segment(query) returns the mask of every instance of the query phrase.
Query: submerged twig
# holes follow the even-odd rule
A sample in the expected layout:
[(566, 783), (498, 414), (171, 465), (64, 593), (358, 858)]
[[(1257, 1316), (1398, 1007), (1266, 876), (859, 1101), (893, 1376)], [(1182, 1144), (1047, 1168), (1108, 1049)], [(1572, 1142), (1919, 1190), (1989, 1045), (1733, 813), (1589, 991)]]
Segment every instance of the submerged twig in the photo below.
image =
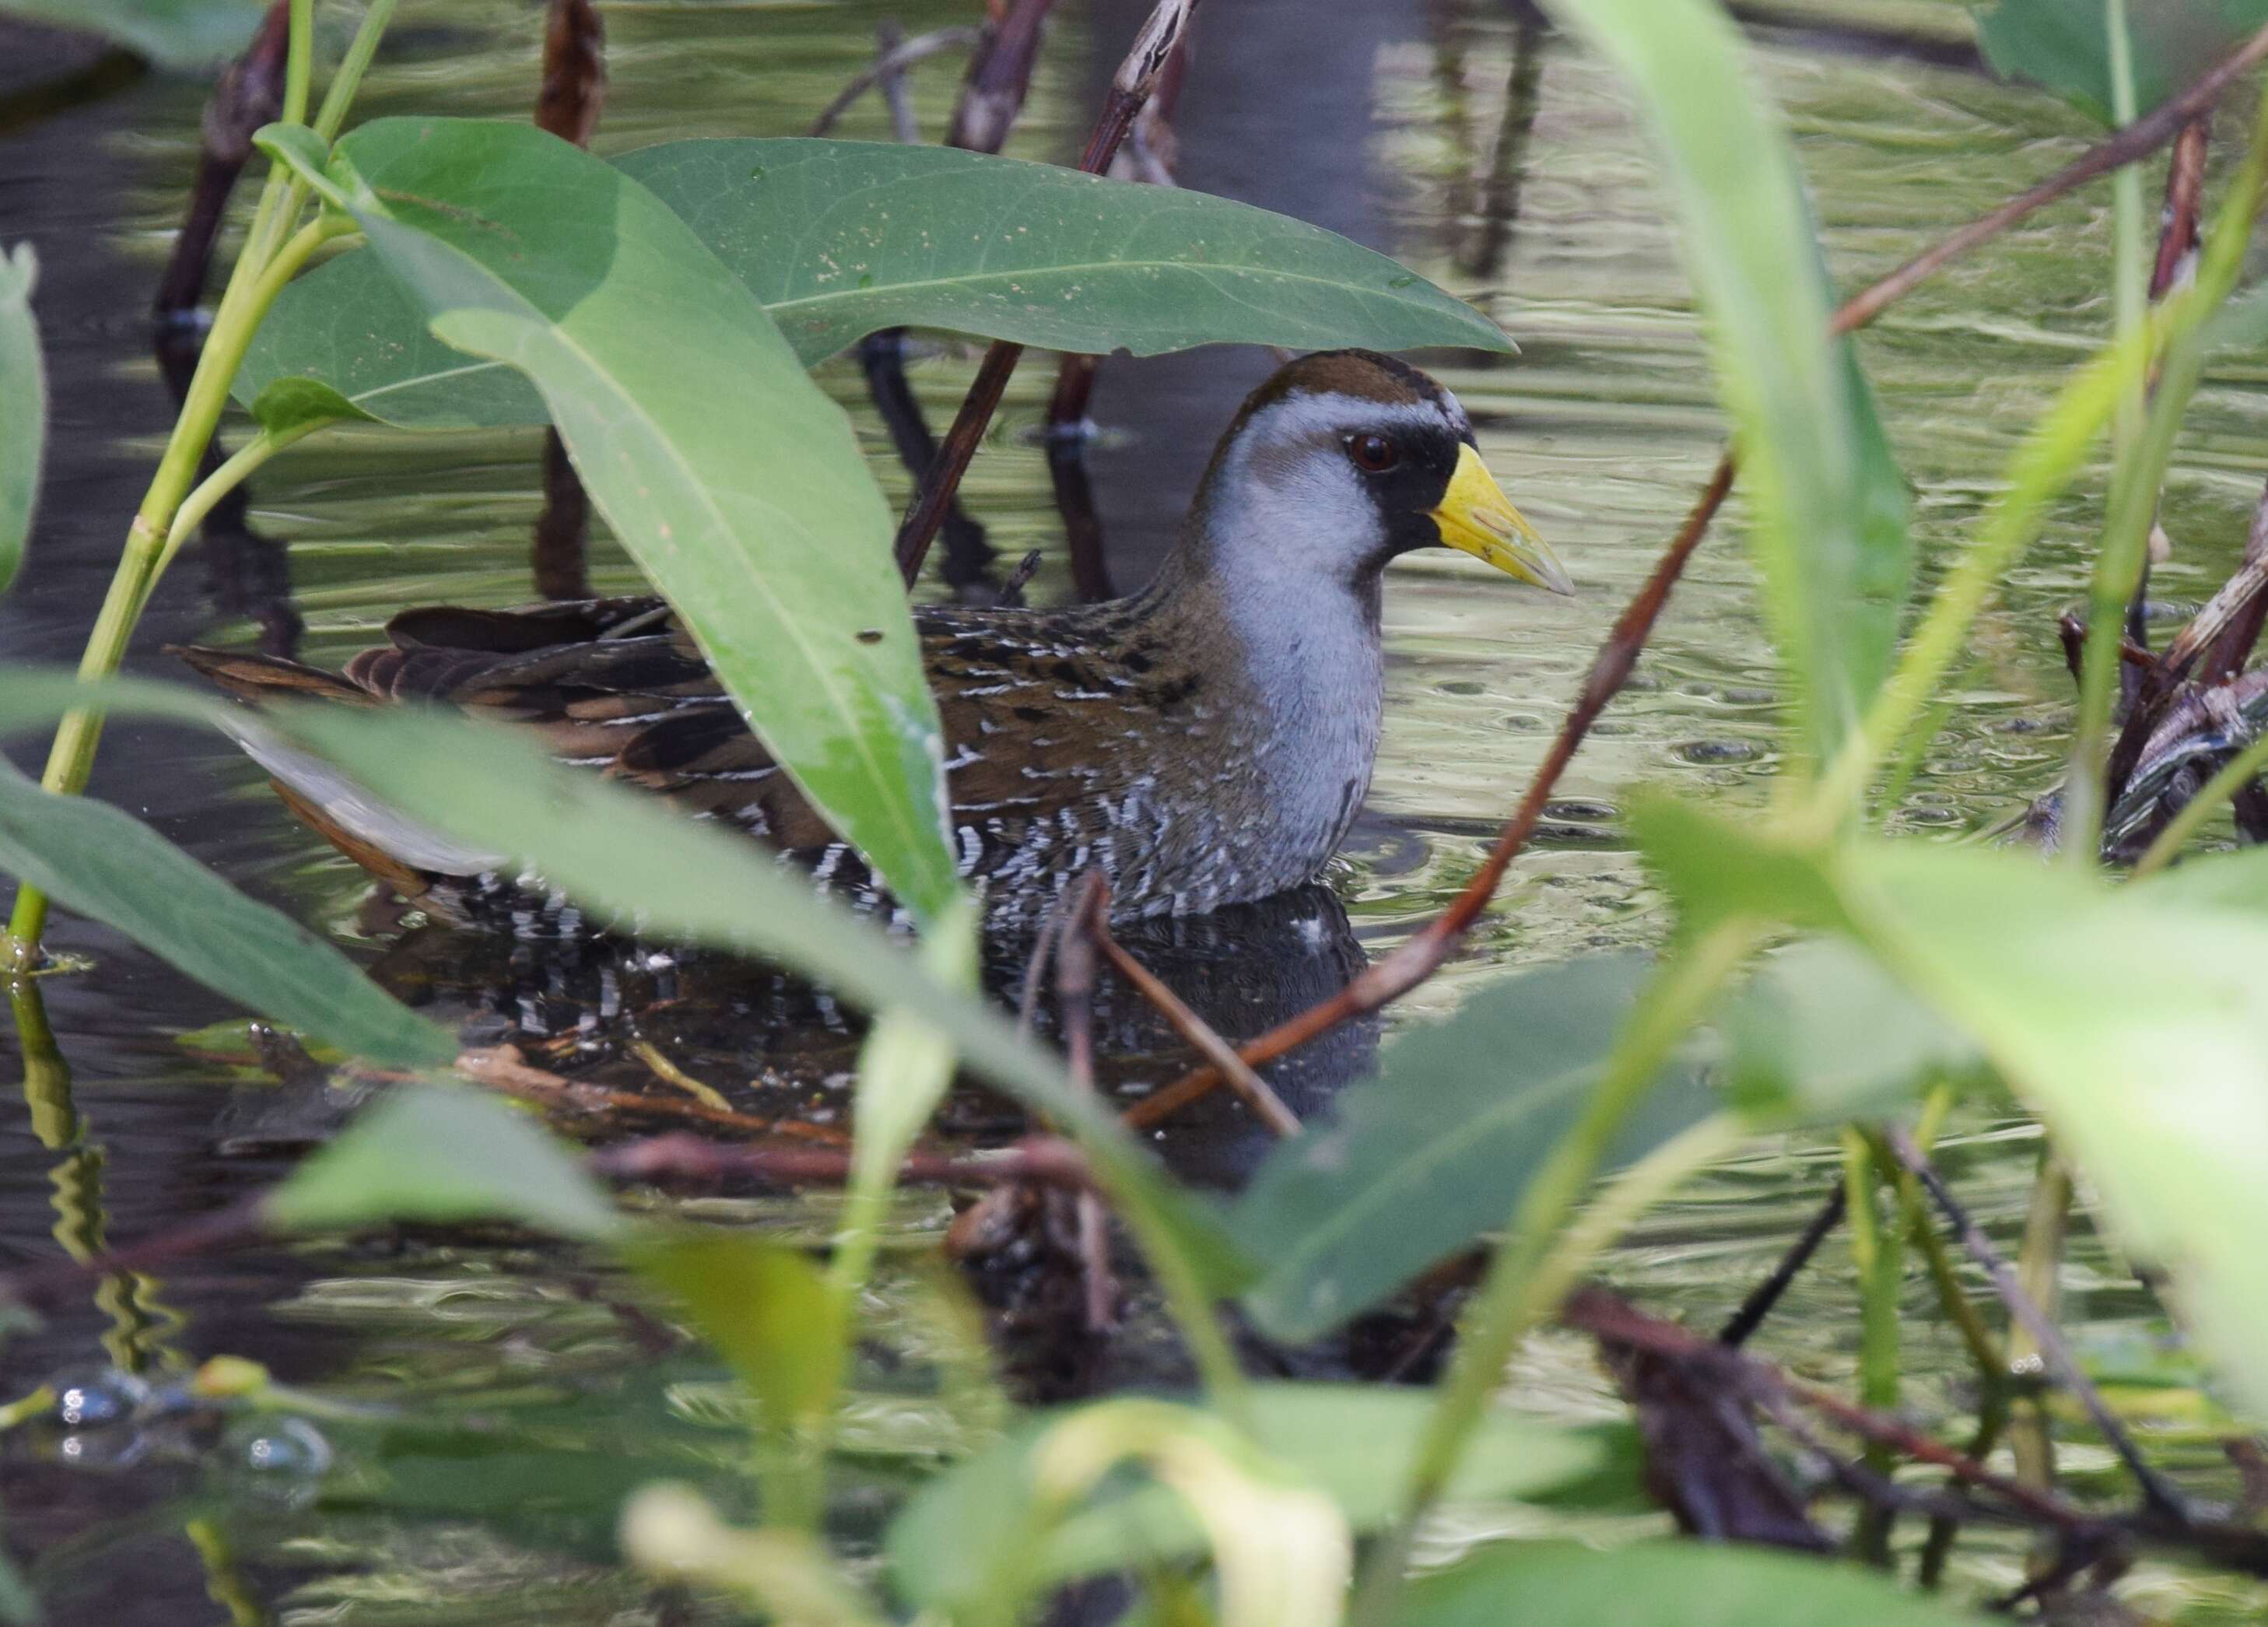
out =
[(781, 1136), (836, 1145), (844, 1144), (850, 1138), (839, 1130), (799, 1120), (749, 1115), (688, 1097), (665, 1097), (615, 1090), (563, 1077), (528, 1064), (516, 1047), (507, 1044), (461, 1051), (454, 1064), (457, 1073), (476, 1084), (553, 1108), (589, 1115), (659, 1116), (693, 1122), (746, 1135)]
[[(917, 581), (927, 550), (994, 414), (1025, 347), (1001, 340), (990, 345), (957, 416), (899, 529), (895, 553), (907, 585)], [(1197, 8), (1197, 0), (1160, 0), (1118, 70), (1077, 166), (1089, 174), (1105, 173)]]
[[(598, 1177), (616, 1181), (674, 1182), (711, 1185), (740, 1179), (768, 1185), (842, 1184), (850, 1179), (851, 1154), (848, 1149), (718, 1142), (691, 1132), (679, 1131), (601, 1149), (592, 1155), (588, 1166)], [(1050, 1135), (1029, 1137), (1004, 1152), (961, 1157), (915, 1152), (903, 1158), (895, 1177), (896, 1183), (960, 1187), (985, 1187), (1020, 1183), (1089, 1192), (1095, 1187), (1091, 1167), (1075, 1144)]]
[[(1090, 871), (1071, 885), (1057, 946), (1057, 991), (1068, 1070), (1075, 1085), (1091, 1093), (1094, 1089), (1093, 998), (1096, 984), (1095, 946), (1085, 926), (1107, 898), (1107, 887), (1098, 871)], [(1085, 1295), (1086, 1326), (1091, 1335), (1110, 1331), (1116, 1321), (1116, 1286), (1110, 1270), (1107, 1216), (1098, 1196), (1082, 1191), (1078, 1199), (1078, 1236)]]
[(858, 99), (884, 82), (931, 56), (972, 45), (983, 35), (981, 28), (955, 25), (913, 37), (883, 52), (872, 65), (858, 73), (814, 119), (807, 134), (823, 137)]

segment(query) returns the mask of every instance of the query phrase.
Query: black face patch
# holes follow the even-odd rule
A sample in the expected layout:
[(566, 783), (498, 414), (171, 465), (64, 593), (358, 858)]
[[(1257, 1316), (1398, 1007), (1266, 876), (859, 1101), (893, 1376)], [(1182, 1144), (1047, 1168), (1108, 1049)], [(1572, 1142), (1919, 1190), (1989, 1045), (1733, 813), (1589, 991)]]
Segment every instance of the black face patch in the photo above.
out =
[[(1440, 504), (1459, 465), (1462, 446), (1471, 442), (1469, 432), (1461, 436), (1446, 426), (1418, 426), (1404, 419), (1368, 431), (1356, 430), (1350, 433), (1349, 460), (1359, 484), (1379, 511), (1385, 542), (1377, 556), (1364, 564), (1381, 570), (1390, 559), (1418, 548), (1442, 545), (1442, 537), (1431, 512)], [(1392, 467), (1378, 473), (1366, 469), (1354, 443), (1367, 433), (1390, 439), (1399, 454)]]

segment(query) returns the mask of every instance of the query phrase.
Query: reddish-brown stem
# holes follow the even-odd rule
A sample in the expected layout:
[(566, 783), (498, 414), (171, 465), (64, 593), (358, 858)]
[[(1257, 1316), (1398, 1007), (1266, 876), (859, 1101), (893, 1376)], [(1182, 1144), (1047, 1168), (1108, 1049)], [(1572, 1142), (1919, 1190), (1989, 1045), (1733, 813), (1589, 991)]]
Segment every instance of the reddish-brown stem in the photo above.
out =
[[(675, 1132), (605, 1148), (591, 1156), (590, 1168), (602, 1178), (627, 1181), (676, 1181), (708, 1186), (736, 1179), (776, 1185), (842, 1184), (850, 1178), (851, 1156), (847, 1149), (721, 1143), (691, 1132)], [(915, 1152), (902, 1160), (896, 1179), (899, 1183), (967, 1187), (1024, 1182), (1082, 1191), (1094, 1189), (1093, 1175), (1083, 1153), (1071, 1143), (1055, 1137), (1034, 1137), (1001, 1153), (960, 1157)]]
[[(541, 82), (533, 120), (541, 129), (586, 149), (604, 105), (608, 85), (603, 25), (590, 0), (553, 0), (548, 8)], [(556, 428), (546, 431), (543, 460), (543, 503), (533, 535), (531, 566), (536, 593), (546, 600), (564, 600), (588, 597), (586, 551), (590, 504)]]
[(998, 153), (1021, 113), (1039, 49), (1042, 25), (1056, 0), (1012, 0), (996, 24), (988, 26), (983, 43), (973, 56), (948, 129), (946, 144), (970, 151)]
[[(907, 585), (917, 581), (925, 554), (991, 420), (1022, 353), (1023, 346), (1002, 340), (991, 346), (899, 530), (895, 552)], [(1198, 0), (1160, 0), (1130, 53), (1119, 69), (1078, 166), (1087, 173), (1103, 174), (1155, 85), (1161, 70), (1185, 29)]]
[(765, 1117), (714, 1107), (689, 1097), (650, 1095), (611, 1089), (567, 1079), (529, 1064), (514, 1046), (502, 1045), (460, 1052), (454, 1067), (460, 1075), (485, 1086), (549, 1108), (579, 1113), (673, 1118), (745, 1135), (774, 1136), (834, 1145), (845, 1145), (849, 1136), (838, 1129), (793, 1119)]
[[(1093, 998), (1097, 982), (1096, 940), (1089, 926), (1107, 907), (1108, 884), (1099, 871), (1090, 871), (1073, 883), (1065, 900), (1063, 924), (1055, 946), (1060, 1022), (1069, 1071), (1076, 1086), (1091, 1093), (1094, 1088)], [(1117, 1292), (1109, 1262), (1107, 1216), (1098, 1195), (1083, 1191), (1077, 1198), (1079, 1248), (1085, 1292), (1085, 1321), (1089, 1333), (1105, 1333), (1116, 1326)]]
[(1287, 1137), (1300, 1133), (1300, 1121), (1257, 1073), (1239, 1057), (1233, 1047), (1113, 937), (1107, 925), (1107, 886), (1097, 871), (1094, 901), (1083, 917), (1084, 929), (1110, 966), (1166, 1018), (1182, 1037), (1204, 1055), (1256, 1115), (1277, 1136)]

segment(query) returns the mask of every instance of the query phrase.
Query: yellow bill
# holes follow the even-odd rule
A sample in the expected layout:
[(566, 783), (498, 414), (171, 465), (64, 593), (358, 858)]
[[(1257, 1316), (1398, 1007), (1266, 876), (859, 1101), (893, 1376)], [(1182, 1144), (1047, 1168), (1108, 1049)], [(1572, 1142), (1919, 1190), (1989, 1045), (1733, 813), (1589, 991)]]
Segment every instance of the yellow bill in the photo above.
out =
[(1446, 545), (1470, 554), (1513, 577), (1563, 595), (1572, 595), (1575, 586), (1556, 555), (1505, 495), (1474, 447), (1461, 445), (1459, 463), (1440, 504), (1430, 512)]

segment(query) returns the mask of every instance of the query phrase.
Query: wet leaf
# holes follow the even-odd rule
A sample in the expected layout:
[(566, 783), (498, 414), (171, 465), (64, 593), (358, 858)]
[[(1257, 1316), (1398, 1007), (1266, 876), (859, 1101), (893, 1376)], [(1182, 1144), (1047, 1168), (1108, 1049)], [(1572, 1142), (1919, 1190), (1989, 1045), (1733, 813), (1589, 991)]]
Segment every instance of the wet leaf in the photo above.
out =
[[(1501, 1223), (1562, 1132), (1573, 1123), (1619, 1023), (1647, 973), (1642, 956), (1592, 958), (1513, 977), (1482, 989), (1446, 1021), (1410, 1030), (1387, 1047), (1377, 1076), (1338, 1094), (1329, 1120), (1274, 1148), (1230, 1214), (1233, 1234), (1265, 1271), (1243, 1302), (1263, 1332), (1290, 1342), (1314, 1337), (1385, 1298), (1412, 1277)], [(1654, 1090), (1616, 1148), (1616, 1162), (1630, 1160), (1707, 1115), (1718, 1103), (1695, 1068), (1681, 1063)]]
[[(2109, 124), (2113, 105), (2106, 10), (2101, 0), (2003, 0), (1977, 18), (1977, 40), (1993, 70), (2004, 77), (2027, 79), (2064, 96)], [(2243, 37), (2268, 21), (2268, 0), (2137, 0), (2126, 7), (2137, 109), (2145, 113), (2199, 76)]]
[(392, 1221), (446, 1224), (483, 1218), (508, 1219), (562, 1238), (603, 1242), (621, 1236), (625, 1226), (610, 1199), (562, 1144), (526, 1112), (465, 1086), (405, 1086), (394, 1091), (357, 1118), (342, 1134), (310, 1157), (267, 1199), (267, 1218), (279, 1229), (297, 1232), (342, 1231)]
[[(377, 710), (303, 705), (272, 717), (278, 731), (351, 772), (402, 813), (460, 843), (487, 850), (559, 887), (599, 917), (652, 936), (704, 943), (790, 966), (866, 1011), (898, 1010), (949, 1036), (968, 1067), (1079, 1141), (1147, 1248), (1171, 1248), (1220, 1295), (1234, 1292), (1250, 1270), (1206, 1200), (1174, 1187), (1094, 1093), (1073, 1086), (1057, 1056), (1017, 1034), (1012, 1022), (982, 1000), (928, 978), (907, 946), (817, 894), (808, 879), (784, 868), (747, 839), (684, 816), (659, 799), (560, 766), (512, 732), (412, 709)], [(251, 725), (243, 709), (203, 697), (182, 686), (122, 679), (82, 687), (63, 673), (0, 664), (0, 730), (45, 723), (92, 696), (110, 710), (194, 722), (239, 733)]]
[(1707, 323), (1719, 387), (1738, 431), (1742, 483), (1756, 510), (1749, 539), (1764, 580), (1766, 606), (1780, 653), (1798, 682), (1801, 740), (1816, 761), (1830, 755), (1887, 674), (1911, 568), (1905, 490), (1849, 339), (1828, 337), (1830, 290), (1789, 142), (1749, 71), (1735, 26), (1714, 0), (1548, 0), (1546, 9), (1592, 43), (1629, 78), (1657, 129), (1672, 200), (1683, 222), (1685, 257)]
[[(892, 520), (843, 414), (812, 382), (758, 305), (679, 218), (619, 171), (526, 125), (466, 120), (389, 119), (363, 126), (337, 144), (325, 170), (334, 191), (368, 234), (372, 252), (447, 345), (524, 372), (537, 387), (590, 494), (623, 544), (681, 613), (755, 732), (834, 827), (851, 841), (917, 918), (929, 923), (960, 893), (946, 833), (940, 729), (891, 549)], [(312, 157), (270, 131), (261, 139), (290, 163), (311, 167)]]
[(47, 390), (38, 328), (29, 304), (36, 282), (37, 264), (29, 244), (18, 244), (12, 252), (0, 250), (0, 592), (5, 592), (21, 564), (38, 491), (47, 425)]
[[(1197, 192), (1094, 179), (1069, 169), (940, 148), (786, 138), (679, 141), (624, 155), (616, 165), (673, 209), (755, 295), (807, 364), (887, 327), (934, 328), (1075, 351), (1154, 354), (1214, 342), (1273, 343), (1292, 348), (1458, 346), (1502, 351), (1511, 344), (1489, 318), (1382, 255), (1294, 219)], [(502, 366), (468, 369), (466, 357), (429, 337), (422, 317), (367, 254), (348, 254), (287, 288), (262, 328), (237, 388), (240, 399), (296, 371), (320, 379), (386, 421), (419, 428), (543, 422), (541, 402)]]
[(267, 10), (265, 0), (0, 0), (0, 11), (54, 26), (98, 32), (169, 69), (190, 69), (207, 66), (241, 52)]
[(628, 1253), (638, 1270), (682, 1300), (702, 1337), (725, 1358), (773, 1427), (791, 1430), (812, 1427), (827, 1415), (842, 1376), (847, 1325), (843, 1309), (816, 1267), (799, 1251), (748, 1231), (703, 1228), (640, 1239)]
[(1397, 1621), (1404, 1627), (1499, 1627), (1511, 1619), (1551, 1623), (1553, 1627), (1816, 1627), (1822, 1623), (1865, 1623), (1867, 1627), (1947, 1627), (1991, 1619), (1960, 1611), (1941, 1601), (1905, 1594), (1884, 1577), (1855, 1565), (1746, 1547), (1658, 1540), (1602, 1550), (1567, 1542), (1508, 1543), (1486, 1548), (1449, 1569), (1413, 1582)]
[(2132, 884), (2139, 891), (2155, 900), (2268, 913), (2268, 847), (2257, 846), (2233, 852), (2203, 854), (2185, 858), (2176, 865)]
[[(1065, 1514), (1033, 1544), (1040, 1483), (1032, 1455), (1052, 1428), (1089, 1409), (1041, 1414), (993, 1447), (923, 1487), (890, 1528), (886, 1552), (900, 1592), (915, 1605), (944, 1609), (1156, 1560), (1184, 1559), (1204, 1552), (1204, 1533), (1187, 1506), (1161, 1484), (1112, 1482), (1083, 1507)], [(1352, 1530), (1379, 1529), (1394, 1518), (1429, 1405), (1423, 1391), (1344, 1385), (1268, 1383), (1254, 1387), (1251, 1401), (1259, 1444), (1271, 1458), (1328, 1494)], [(1491, 1414), (1473, 1437), (1446, 1494), (1452, 1503), (1496, 1502), (1546, 1495), (1597, 1473), (1606, 1452), (1595, 1437), (1505, 1414)]]
[[(416, 1067), (446, 1064), (458, 1050), (452, 1034), (396, 1002), (334, 946), (272, 908), (247, 897), (144, 824), (105, 802), (50, 793), (0, 758), (0, 870), (39, 888), (69, 909), (105, 923), (214, 990), (287, 1024), (320, 1035), (346, 1050), (388, 1066)], [(0, 706), (0, 733), (10, 724), (47, 720), (38, 712), (8, 718)]]

